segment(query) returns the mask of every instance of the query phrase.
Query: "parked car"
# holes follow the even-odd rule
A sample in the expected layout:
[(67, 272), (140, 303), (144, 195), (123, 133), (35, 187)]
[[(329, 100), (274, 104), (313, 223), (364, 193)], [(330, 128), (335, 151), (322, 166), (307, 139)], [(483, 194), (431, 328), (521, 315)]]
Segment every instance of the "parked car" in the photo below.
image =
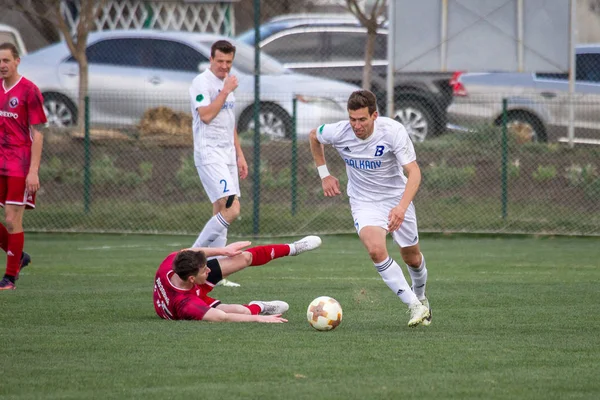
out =
[[(567, 141), (567, 129), (569, 122), (569, 82), (567, 73), (466, 73), (457, 75), (452, 83), (454, 100), (448, 110), (449, 123), (465, 127), (470, 127), (491, 124), (498, 126), (502, 123), (502, 99), (507, 98), (507, 120), (509, 129), (528, 141)], [(576, 131), (576, 142), (600, 144), (600, 44), (593, 45), (581, 45), (576, 48), (576, 77), (574, 103), (574, 124)]]
[[(362, 82), (365, 46), (367, 37), (366, 30), (354, 16), (342, 15), (305, 14), (297, 15), (292, 14), (271, 19), (260, 26), (260, 48), (266, 53), (279, 60), (288, 69), (320, 77), (325, 76), (345, 81), (360, 86)], [(449, 82), (454, 72), (397, 73), (394, 77), (395, 118), (405, 125), (413, 141), (422, 141), (427, 138), (445, 131), (446, 123), (446, 110), (452, 99), (452, 92)], [(380, 111), (386, 115), (387, 59), (387, 40), (388, 32), (384, 25), (377, 33), (374, 52), (372, 82), (371, 89), (378, 97)], [(250, 45), (254, 45), (255, 38), (254, 31), (250, 30), (239, 35), (238, 39)]]
[[(136, 126), (147, 109), (160, 106), (166, 106), (176, 111), (190, 112), (189, 87), (194, 77), (208, 65), (211, 45), (215, 40), (228, 39), (219, 35), (145, 30), (118, 30), (91, 33), (88, 39), (87, 51), (89, 74), (90, 123), (97, 126), (118, 127)], [(297, 97), (297, 136), (307, 136), (310, 130), (327, 121), (347, 118), (346, 101), (350, 93), (359, 87), (344, 82), (294, 73), (285, 69), (279, 62), (267, 56), (262, 56), (260, 68), (261, 131), (275, 138), (286, 138), (292, 135), (293, 98)], [(76, 123), (79, 79), (79, 68), (64, 42), (41, 49), (21, 59), (20, 71), (37, 84), (42, 92), (50, 124), (68, 127)], [(238, 130), (243, 131), (253, 128), (254, 82), (254, 49), (244, 43), (232, 41), (237, 49), (232, 74), (238, 75), (239, 85), (235, 93)]]
[(21, 56), (26, 55), (27, 53), (26, 47), (21, 35), (18, 30), (13, 27), (9, 25), (4, 24), (0, 24), (0, 43), (9, 42), (14, 44), (17, 48)]

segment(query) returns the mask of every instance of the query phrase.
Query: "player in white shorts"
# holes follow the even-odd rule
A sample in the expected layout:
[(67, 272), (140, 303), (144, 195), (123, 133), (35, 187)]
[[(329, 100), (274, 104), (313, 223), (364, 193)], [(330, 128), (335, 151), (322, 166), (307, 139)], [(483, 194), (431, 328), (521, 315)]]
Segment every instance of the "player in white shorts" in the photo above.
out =
[[(194, 162), (206, 193), (213, 205), (213, 216), (205, 225), (192, 247), (225, 247), (227, 240), (227, 234), (230, 224), (240, 215), (240, 206), (238, 198), (240, 195), (239, 178), (244, 179), (248, 176), (248, 166), (241, 148), (235, 125), (235, 102), (234, 91), (238, 85), (237, 77), (230, 74), (236, 49), (231, 43), (225, 40), (219, 40), (211, 46), (210, 67), (195, 78), (189, 89), (193, 119)], [(221, 283), (230, 286), (240, 286), (225, 280)]]
[[(420, 185), (421, 175), (413, 145), (403, 125), (393, 119), (378, 116), (375, 95), (368, 90), (360, 90), (351, 94), (348, 101), (349, 120), (321, 126), (310, 133), (310, 145), (312, 154), (320, 175), (325, 196), (329, 197), (341, 194), (339, 180), (329, 173), (325, 161), (324, 144), (333, 145), (345, 162), (348, 179), (347, 190), (355, 227), (377, 270), (386, 284), (410, 309), (409, 326), (430, 325), (431, 313), (425, 293), (427, 270), (424, 258), (420, 250), (416, 214), (412, 201)], [(389, 231), (400, 248), (401, 255), (408, 268), (412, 283), (412, 288), (408, 283), (400, 266), (389, 256), (386, 245), (386, 236)]]

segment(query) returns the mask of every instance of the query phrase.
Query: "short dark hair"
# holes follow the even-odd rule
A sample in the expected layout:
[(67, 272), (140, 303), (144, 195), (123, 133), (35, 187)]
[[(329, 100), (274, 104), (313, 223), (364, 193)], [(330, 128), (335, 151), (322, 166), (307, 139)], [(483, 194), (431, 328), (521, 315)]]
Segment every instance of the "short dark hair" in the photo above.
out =
[(225, 54), (229, 54), (233, 53), (235, 57), (236, 47), (229, 42), (230, 41), (223, 40), (219, 40), (214, 43), (211, 47), (211, 57), (214, 58), (217, 50)]
[(350, 96), (348, 100), (347, 106), (348, 110), (354, 111), (363, 108), (367, 107), (370, 116), (377, 110), (377, 100), (375, 95), (371, 91), (367, 90), (359, 90), (353, 92)]
[(207, 259), (205, 253), (201, 251), (181, 250), (176, 256), (173, 262), (173, 271), (183, 280), (187, 280), (188, 276), (197, 275), (200, 269), (206, 265)]
[(0, 44), (0, 50), (10, 50), (14, 58), (17, 59), (20, 57), (19, 52), (16, 46), (12, 43), (8, 42), (3, 42), (5, 43)]

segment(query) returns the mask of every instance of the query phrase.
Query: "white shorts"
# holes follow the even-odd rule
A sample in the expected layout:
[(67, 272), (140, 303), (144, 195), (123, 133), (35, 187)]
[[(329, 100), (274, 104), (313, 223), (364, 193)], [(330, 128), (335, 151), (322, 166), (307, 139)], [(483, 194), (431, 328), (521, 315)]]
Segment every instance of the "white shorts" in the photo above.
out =
[(217, 164), (204, 165), (196, 166), (199, 176), (205, 191), (211, 202), (211, 203), (215, 203), (218, 199), (234, 195), (240, 196), (238, 168), (237, 165)]
[[(399, 199), (394, 199), (378, 202), (363, 202), (350, 199), (351, 210), (354, 221), (354, 225), (358, 234), (364, 226), (376, 226), (381, 227), (387, 230), (389, 219), (389, 211), (399, 203)], [(405, 218), (397, 231), (391, 233), (393, 240), (401, 247), (406, 247), (416, 245), (419, 240), (415, 207), (411, 202), (405, 214)]]

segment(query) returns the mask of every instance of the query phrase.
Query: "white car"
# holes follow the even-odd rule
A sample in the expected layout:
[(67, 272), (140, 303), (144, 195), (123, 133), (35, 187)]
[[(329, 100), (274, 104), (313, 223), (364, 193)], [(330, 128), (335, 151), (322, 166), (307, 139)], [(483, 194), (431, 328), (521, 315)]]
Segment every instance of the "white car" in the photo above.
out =
[[(88, 40), (87, 52), (89, 73), (90, 125), (123, 128), (137, 125), (145, 111), (150, 108), (165, 106), (177, 111), (190, 112), (189, 87), (194, 77), (209, 65), (210, 47), (218, 39), (230, 40), (237, 47), (232, 73), (239, 78), (239, 85), (235, 92), (238, 131), (253, 129), (254, 89), (254, 48), (226, 37), (210, 34), (140, 30), (123, 30), (90, 33)], [(289, 138), (292, 134), (293, 99), (297, 97), (297, 137), (307, 137), (310, 130), (322, 124), (347, 118), (346, 103), (348, 96), (360, 87), (339, 81), (293, 73), (265, 54), (261, 54), (260, 77), (260, 94), (261, 110), (259, 117), (261, 132), (274, 138)], [(77, 104), (79, 81), (79, 67), (63, 41), (41, 49), (21, 58), (20, 72), (38, 86), (43, 94), (50, 124), (65, 127), (72, 126), (77, 121)]]
[(18, 30), (11, 26), (4, 24), (0, 24), (0, 43), (9, 42), (14, 44), (17, 48), (20, 56), (26, 55), (27, 53), (26, 47), (22, 38)]

